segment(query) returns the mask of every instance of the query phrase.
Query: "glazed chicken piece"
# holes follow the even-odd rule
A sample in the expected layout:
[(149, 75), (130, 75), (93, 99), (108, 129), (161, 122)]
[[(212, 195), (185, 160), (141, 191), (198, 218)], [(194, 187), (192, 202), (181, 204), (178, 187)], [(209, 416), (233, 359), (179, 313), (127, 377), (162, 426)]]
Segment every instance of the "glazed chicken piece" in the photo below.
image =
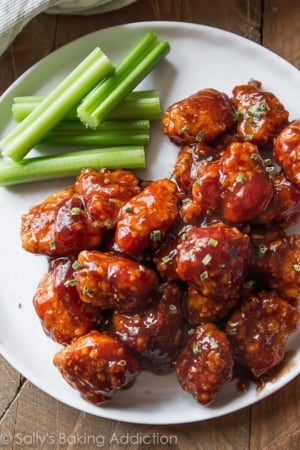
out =
[(193, 287), (189, 287), (186, 294), (185, 301), (185, 305), (187, 320), (189, 324), (195, 326), (206, 323), (213, 322), (219, 319), (222, 319), (229, 315), (229, 313), (233, 307), (237, 304), (239, 298), (233, 298), (232, 300), (216, 301), (213, 299), (198, 293)]
[(184, 204), (182, 208), (182, 213), (184, 221), (194, 223), (197, 218), (202, 217), (218, 217), (226, 222), (236, 223), (249, 222), (264, 212), (270, 202), (273, 195), (273, 183), (268, 173), (267, 168), (258, 150), (257, 146), (247, 142), (241, 143), (231, 143), (224, 152), (219, 161), (211, 162), (207, 162), (199, 166), (196, 180), (193, 184), (192, 189), (192, 202)]
[(295, 303), (300, 295), (300, 235), (290, 235), (283, 237), (278, 237), (270, 242), (254, 243), (252, 236), (252, 243), (256, 248), (256, 253), (253, 259), (253, 271), (257, 277), (262, 278), (266, 286), (277, 291), (280, 295), (289, 300)]
[(55, 341), (61, 344), (69, 344), (73, 339), (83, 335), (99, 325), (102, 319), (102, 313), (100, 309), (84, 303), (79, 298), (74, 282), (73, 274), (74, 268), (75, 258), (65, 257), (55, 259), (50, 262), (49, 270), (45, 274), (40, 281), (33, 299), (33, 304), (36, 312), (40, 320), (44, 331), (49, 336)]
[(112, 319), (112, 323), (109, 331), (119, 337), (132, 350), (140, 356), (145, 367), (156, 373), (166, 373), (171, 371), (173, 357), (178, 350), (180, 345), (183, 332), (183, 315), (181, 298), (182, 294), (178, 286), (174, 283), (164, 283), (160, 287), (151, 305), (139, 314), (130, 315), (114, 312)]
[(99, 172), (92, 169), (83, 169), (77, 178), (75, 185), (75, 190), (83, 199), (86, 205), (87, 211), (94, 220), (98, 227), (106, 229), (112, 229), (115, 227), (118, 214), (120, 210), (129, 199), (140, 192), (139, 182), (135, 175), (129, 171), (125, 170), (119, 170), (111, 171), (107, 169), (101, 169)]
[(221, 202), (219, 186), (220, 182), (220, 165), (219, 160), (215, 162), (206, 162), (200, 165), (197, 172), (197, 176), (192, 186), (192, 198), (182, 202), (180, 211), (184, 223), (197, 225), (204, 217), (209, 218), (220, 217), (220, 202)]
[(25, 250), (29, 252), (55, 257), (68, 255), (79, 251), (83, 249), (97, 248), (101, 243), (103, 235), (103, 231), (97, 227), (95, 223), (86, 210), (85, 205), (81, 198), (75, 193), (73, 188), (71, 187), (51, 195), (41, 203), (30, 208), (29, 211), (22, 216), (21, 227), (21, 235), (22, 245)]
[(233, 92), (233, 102), (236, 108), (237, 128), (238, 133), (241, 139), (245, 141), (249, 141), (260, 146), (266, 146), (272, 144), (274, 138), (288, 122), (289, 113), (288, 112), (274, 94), (264, 91), (261, 87), (261, 83), (257, 81), (251, 81), (246, 85), (242, 85), (234, 87)]
[(186, 193), (190, 193), (193, 183), (197, 177), (197, 171), (199, 166), (207, 161), (215, 160), (219, 158), (221, 152), (217, 149), (210, 147), (204, 143), (197, 143), (199, 144), (188, 145), (184, 145), (179, 151), (176, 160), (173, 173), (173, 178), (181, 191)]
[(179, 279), (176, 269), (177, 265), (176, 259), (177, 255), (177, 247), (180, 238), (177, 237), (172, 240), (166, 245), (164, 245), (155, 253), (153, 257), (153, 261), (156, 265), (156, 268), (162, 280), (167, 281), (174, 281)]
[(116, 243), (122, 252), (129, 254), (136, 255), (148, 248), (156, 249), (160, 245), (166, 233), (176, 222), (179, 216), (177, 207), (178, 197), (177, 185), (168, 179), (162, 179), (151, 183), (140, 193), (127, 202), (120, 212), (118, 219), (115, 238)]
[(275, 138), (273, 150), (273, 154), (277, 162), (282, 168), (288, 180), (293, 183), (300, 189), (300, 120), (295, 120), (280, 132), (279, 135)]
[(150, 268), (126, 257), (113, 252), (107, 253), (96, 251), (81, 251), (78, 256), (78, 268), (74, 274), (77, 290), (82, 301), (105, 309), (113, 308), (121, 312), (130, 313), (142, 312), (151, 299), (158, 285), (158, 278), (155, 272)]
[(251, 254), (248, 235), (242, 233), (236, 228), (227, 226), (222, 223), (218, 223), (205, 227), (197, 228), (197, 227), (189, 229), (182, 237), (181, 241), (178, 246), (177, 265), (177, 272), (180, 278), (187, 283), (202, 295), (206, 296), (216, 301), (232, 300), (238, 297), (247, 273), (251, 258)]
[(264, 211), (257, 217), (253, 221), (254, 223), (264, 225), (268, 227), (276, 225), (285, 228), (293, 225), (297, 223), (300, 217), (300, 189), (294, 184), (288, 180), (286, 178), (283, 172), (279, 172), (273, 176), (273, 195), (271, 200), (265, 211)]
[(186, 98), (171, 105), (165, 112), (163, 118), (163, 131), (176, 145), (191, 144), (201, 142), (209, 142), (215, 139), (231, 127), (233, 123), (233, 119), (234, 109), (231, 101), (226, 94), (211, 88), (207, 88), (199, 91)]
[(197, 220), (205, 217), (212, 220), (217, 218), (226, 222), (233, 223), (239, 223), (251, 221), (264, 212), (268, 206), (273, 196), (274, 186), (269, 174), (266, 166), (258, 150), (257, 146), (247, 142), (236, 142), (229, 145), (221, 157), (219, 161), (207, 162), (200, 165), (198, 169), (197, 177), (192, 186), (192, 201), (185, 203), (181, 209), (182, 215), (184, 222), (197, 224)]
[(131, 387), (140, 372), (140, 366), (138, 358), (134, 355), (122, 341), (117, 338), (93, 330), (87, 334), (75, 340), (70, 344), (55, 354), (53, 361), (55, 366), (59, 369), (63, 377), (73, 388), (78, 390), (83, 398), (92, 403), (97, 404), (101, 404), (110, 400), (119, 390)]
[(260, 155), (257, 147), (250, 143), (247, 142), (243, 143), (234, 143), (229, 146), (224, 153), (220, 161), (221, 170), (220, 183), (222, 207), (222, 217), (227, 221), (235, 223), (240, 222), (249, 221), (261, 214), (267, 207), (273, 195), (273, 184), (266, 169), (264, 161)]
[(291, 333), (295, 332), (300, 323), (300, 315), (299, 311), (282, 298), (274, 291), (260, 291), (258, 294), (250, 296), (241, 303), (232, 314), (227, 323), (225, 330), (232, 347), (235, 361), (240, 365), (249, 369), (255, 377), (259, 377), (281, 362), (285, 353), (286, 342)]
[(218, 329), (216, 325), (209, 323), (203, 325), (199, 325), (188, 339), (176, 358), (175, 365), (176, 374), (179, 382), (182, 388), (193, 396), (197, 401), (203, 405), (208, 405), (215, 399), (218, 393), (225, 383), (229, 382), (232, 378), (233, 370), (233, 357), (229, 342), (224, 332)]

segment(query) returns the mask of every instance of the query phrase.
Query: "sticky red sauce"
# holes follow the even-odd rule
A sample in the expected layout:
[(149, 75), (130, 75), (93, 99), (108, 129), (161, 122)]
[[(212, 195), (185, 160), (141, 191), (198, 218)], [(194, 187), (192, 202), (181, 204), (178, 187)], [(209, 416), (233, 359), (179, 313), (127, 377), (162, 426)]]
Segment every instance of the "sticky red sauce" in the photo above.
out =
[(236, 375), (236, 387), (238, 391), (242, 393), (246, 393), (249, 389), (253, 382), (256, 386), (256, 390), (259, 394), (265, 387), (267, 383), (274, 383), (279, 380), (288, 373), (296, 366), (296, 362), (294, 361), (295, 351), (290, 350), (286, 352), (286, 353), (283, 359), (280, 364), (275, 367), (267, 373), (258, 378), (256, 378), (250, 374), (245, 370), (241, 368), (238, 369)]

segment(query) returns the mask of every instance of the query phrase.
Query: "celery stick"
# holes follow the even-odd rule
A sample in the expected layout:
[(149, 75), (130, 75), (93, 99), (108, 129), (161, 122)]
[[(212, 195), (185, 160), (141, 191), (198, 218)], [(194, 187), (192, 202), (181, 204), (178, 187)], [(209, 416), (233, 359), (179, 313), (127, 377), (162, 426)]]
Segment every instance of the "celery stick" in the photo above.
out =
[(115, 73), (97, 87), (82, 101), (77, 110), (79, 119), (87, 126), (91, 128), (97, 127), (100, 122), (104, 120), (117, 104), (127, 96), (129, 92), (133, 90), (139, 83), (158, 63), (169, 51), (170, 47), (168, 41), (156, 42), (151, 42), (149, 46), (145, 46), (146, 38), (143, 38), (142, 44), (138, 44), (116, 68)]
[(122, 168), (125, 169), (141, 169), (145, 167), (145, 152), (143, 146), (124, 146), (118, 147), (76, 151), (53, 156), (42, 156), (23, 159), (22, 163), (18, 163), (8, 158), (0, 160), (0, 186), (6, 186), (42, 180), (66, 177), (69, 176), (76, 176), (82, 168), (86, 167), (93, 168), (97, 170), (103, 167), (110, 169)]
[(130, 98), (130, 93), (125, 99), (115, 106), (113, 110), (108, 114), (107, 119), (140, 119), (157, 120), (161, 119), (161, 106), (159, 97), (157, 96), (141, 98)]
[(81, 122), (61, 122), (47, 134), (43, 140), (35, 146), (37, 147), (52, 146), (100, 146), (145, 145), (149, 143), (150, 139), (150, 120), (109, 120), (101, 123), (96, 130), (87, 129)]
[(62, 134), (53, 132), (48, 134), (36, 147), (53, 146), (117, 146), (140, 145), (145, 145), (149, 143), (150, 139), (150, 134), (145, 132), (144, 133), (132, 132), (122, 130), (114, 132), (112, 131), (107, 131), (88, 133), (85, 132), (81, 133)]
[(81, 122), (77, 121), (62, 121), (55, 127), (49, 132), (47, 136), (53, 134), (88, 134), (92, 135), (96, 133), (111, 131), (110, 132), (118, 133), (119, 131), (136, 132), (149, 132), (150, 128), (150, 120), (145, 120), (139, 119), (137, 120), (111, 120), (103, 121), (95, 130), (87, 129)]
[(36, 143), (40, 142), (45, 135), (60, 121), (71, 108), (78, 104), (80, 100), (84, 97), (106, 76), (114, 70), (113, 65), (105, 54), (97, 47), (36, 107), (32, 113), (28, 116), (0, 142), (0, 149), (3, 154), (17, 161), (21, 160)]
[[(109, 114), (107, 119), (140, 119), (157, 120), (161, 118), (161, 106), (157, 90), (142, 90), (140, 91), (134, 91), (128, 94)], [(45, 97), (41, 96), (22, 96), (13, 98), (12, 111), (13, 118), (16, 122), (20, 122), (32, 112)], [(77, 114), (77, 106), (66, 113), (62, 120), (73, 121), (79, 121)]]

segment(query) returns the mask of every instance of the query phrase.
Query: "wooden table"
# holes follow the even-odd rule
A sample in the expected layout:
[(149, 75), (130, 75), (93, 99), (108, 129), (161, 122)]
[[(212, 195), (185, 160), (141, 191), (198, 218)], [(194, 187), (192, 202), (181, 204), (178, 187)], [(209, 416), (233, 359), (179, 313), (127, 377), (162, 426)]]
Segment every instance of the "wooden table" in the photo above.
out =
[[(220, 418), (198, 423), (173, 426), (149, 426), (128, 424), (96, 417), (80, 412), (62, 404), (39, 390), (14, 370), (4, 359), (0, 360), (1, 371), (0, 412), (1, 416), (0, 449), (31, 448), (97, 448), (87, 436), (103, 436), (103, 442), (98, 441), (98, 447), (114, 449), (119, 448), (152, 448), (205, 449), (209, 450), (222, 449), (256, 450), (261, 449), (300, 449), (300, 376), (278, 392), (252, 406)], [(243, 0), (140, 0), (133, 4), (117, 11), (100, 15), (82, 17), (76, 16), (59, 16), (42, 14), (32, 20), (22, 31), (0, 59), (0, 94), (4, 91), (12, 82), (34, 63), (57, 48), (87, 33), (113, 25), (146, 20), (172, 20), (192, 22), (213, 26), (239, 34), (259, 43), (272, 50), (300, 69), (300, 3), (293, 0)], [(138, 444), (126, 444), (126, 435), (138, 435), (143, 436), (155, 434), (173, 436), (168, 445), (159, 444), (152, 440), (152, 444), (147, 444), (147, 440), (140, 439)], [(61, 437), (61, 447), (53, 443), (55, 437)], [(295, 100), (299, 101), (299, 93), (295, 92)], [(9, 436), (13, 437), (8, 443), (4, 442)], [(123, 435), (123, 443), (117, 442)], [(63, 441), (64, 435), (68, 441)]]

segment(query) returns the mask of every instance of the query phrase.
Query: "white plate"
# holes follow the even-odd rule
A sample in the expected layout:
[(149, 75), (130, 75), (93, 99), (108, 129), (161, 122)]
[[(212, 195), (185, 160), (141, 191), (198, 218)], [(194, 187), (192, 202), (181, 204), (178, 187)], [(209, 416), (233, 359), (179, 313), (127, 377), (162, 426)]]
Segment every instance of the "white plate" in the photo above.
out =
[[(38, 387), (57, 399), (79, 410), (106, 418), (136, 423), (153, 424), (167, 424), (199, 421), (227, 414), (249, 405), (276, 391), (298, 375), (300, 370), (300, 331), (289, 340), (288, 347), (294, 354), (288, 369), (274, 382), (270, 383), (259, 393), (253, 385), (246, 393), (239, 392), (234, 381), (223, 388), (216, 401), (210, 406), (204, 407), (196, 403), (193, 398), (179, 387), (174, 375), (156, 376), (149, 373), (142, 373), (133, 388), (117, 394), (111, 403), (103, 407), (97, 407), (83, 400), (76, 391), (69, 387), (52, 364), (52, 356), (59, 347), (45, 336), (32, 307), (32, 298), (39, 280), (46, 269), (46, 258), (26, 253), (21, 249), (19, 233), (20, 217), (30, 206), (42, 200), (49, 194), (68, 184), (71, 180), (63, 180), (24, 185), (8, 189), (0, 188), (1, 219), (0, 224), (1, 247), (0, 258), (0, 346), (2, 354), (16, 369)], [(261, 80), (265, 89), (269, 90), (278, 96), (290, 112), (290, 118), (300, 117), (300, 109), (295, 94), (300, 91), (300, 76), (297, 69), (269, 51), (254, 43), (231, 33), (203, 26), (173, 22), (145, 22), (111, 28), (90, 34), (58, 50), (41, 61), (15, 82), (2, 97), (0, 104), (2, 134), (12, 127), (10, 108), (12, 98), (17, 95), (46, 93), (91, 50), (98, 44), (116, 61), (147, 31), (156, 31), (161, 39), (167, 39), (171, 45), (171, 52), (140, 87), (159, 89), (163, 109), (175, 101), (191, 94), (200, 88), (213, 87), (231, 94), (231, 90), (234, 85), (246, 83), (251, 78)], [(143, 175), (148, 178), (159, 178), (166, 175), (172, 168), (176, 155), (176, 149), (160, 131), (160, 124), (155, 124), (153, 132), (153, 138), (148, 149), (148, 169)]]

